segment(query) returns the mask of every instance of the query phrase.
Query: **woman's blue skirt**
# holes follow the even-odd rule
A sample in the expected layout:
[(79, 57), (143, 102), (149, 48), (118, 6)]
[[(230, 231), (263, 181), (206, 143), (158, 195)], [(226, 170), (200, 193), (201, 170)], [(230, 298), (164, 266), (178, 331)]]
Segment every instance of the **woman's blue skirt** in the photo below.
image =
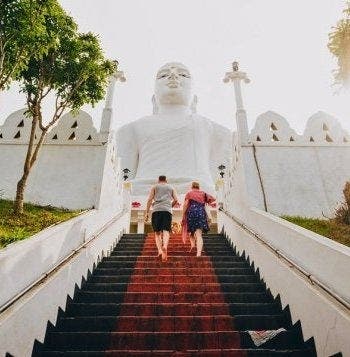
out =
[(189, 200), (189, 206), (187, 210), (187, 219), (188, 231), (192, 234), (197, 230), (195, 229), (200, 229), (205, 233), (209, 232), (209, 228), (207, 219), (207, 215), (205, 209), (205, 204), (203, 204), (193, 200)]

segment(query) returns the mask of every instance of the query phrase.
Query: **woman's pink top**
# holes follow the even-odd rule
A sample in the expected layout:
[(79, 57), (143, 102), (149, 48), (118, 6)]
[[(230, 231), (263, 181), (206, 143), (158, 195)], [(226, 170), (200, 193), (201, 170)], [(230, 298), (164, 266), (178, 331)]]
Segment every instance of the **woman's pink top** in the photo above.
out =
[[(186, 193), (185, 200), (192, 200), (196, 201), (200, 203), (211, 203), (216, 200), (215, 199), (214, 197), (208, 194), (201, 190), (197, 189), (193, 189)], [(205, 195), (206, 197), (206, 202), (205, 199)]]

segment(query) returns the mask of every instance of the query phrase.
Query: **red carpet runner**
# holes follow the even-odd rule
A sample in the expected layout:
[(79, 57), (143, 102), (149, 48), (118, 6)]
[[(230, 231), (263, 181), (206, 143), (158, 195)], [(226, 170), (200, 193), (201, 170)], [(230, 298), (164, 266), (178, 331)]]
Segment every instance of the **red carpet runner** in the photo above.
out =
[(112, 336), (109, 350), (126, 350), (137, 355), (148, 355), (152, 351), (155, 356), (188, 356), (192, 355), (205, 356), (245, 356), (244, 352), (240, 351), (240, 334), (235, 330), (233, 319), (230, 314), (210, 259), (204, 254), (198, 259), (195, 252), (188, 253), (189, 246), (184, 247), (180, 235), (171, 235), (168, 251), (168, 261), (164, 263), (158, 257), (153, 234), (149, 234), (146, 238), (141, 255), (137, 259), (134, 271), (127, 288), (115, 331), (126, 335), (114, 341)]

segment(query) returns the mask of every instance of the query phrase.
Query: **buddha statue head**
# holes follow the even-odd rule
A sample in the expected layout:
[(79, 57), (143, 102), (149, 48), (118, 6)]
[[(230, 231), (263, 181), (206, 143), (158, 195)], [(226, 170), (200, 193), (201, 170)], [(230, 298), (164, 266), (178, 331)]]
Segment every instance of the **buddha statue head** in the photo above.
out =
[(191, 86), (192, 82), (190, 73), (188, 69), (183, 64), (175, 62), (170, 62), (162, 66), (157, 73), (156, 77), (155, 86), (155, 100), (158, 106), (176, 105), (185, 106), (189, 106), (191, 94)]

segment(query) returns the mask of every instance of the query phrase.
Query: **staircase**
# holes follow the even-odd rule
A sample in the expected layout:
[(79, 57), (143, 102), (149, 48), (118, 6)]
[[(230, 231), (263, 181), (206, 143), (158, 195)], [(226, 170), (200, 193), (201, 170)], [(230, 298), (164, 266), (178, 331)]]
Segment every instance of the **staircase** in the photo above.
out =
[[(188, 253), (179, 235), (171, 235), (168, 251), (168, 261), (163, 264), (157, 256), (153, 234), (146, 236), (140, 235), (124, 235), (110, 256), (101, 261), (88, 279), (76, 293), (73, 300), (68, 301), (66, 311), (59, 313), (56, 327), (48, 326), (44, 344), (36, 342), (32, 356), (237, 356), (315, 356), (313, 343), (303, 343), (300, 325), (292, 326), (288, 309), (282, 311), (280, 302), (274, 299), (254, 269), (244, 257), (238, 256), (223, 236), (217, 235), (209, 235), (204, 238), (204, 255), (198, 259), (194, 253)], [(275, 330), (281, 328), (286, 330), (259, 346), (255, 345), (248, 331)]]

